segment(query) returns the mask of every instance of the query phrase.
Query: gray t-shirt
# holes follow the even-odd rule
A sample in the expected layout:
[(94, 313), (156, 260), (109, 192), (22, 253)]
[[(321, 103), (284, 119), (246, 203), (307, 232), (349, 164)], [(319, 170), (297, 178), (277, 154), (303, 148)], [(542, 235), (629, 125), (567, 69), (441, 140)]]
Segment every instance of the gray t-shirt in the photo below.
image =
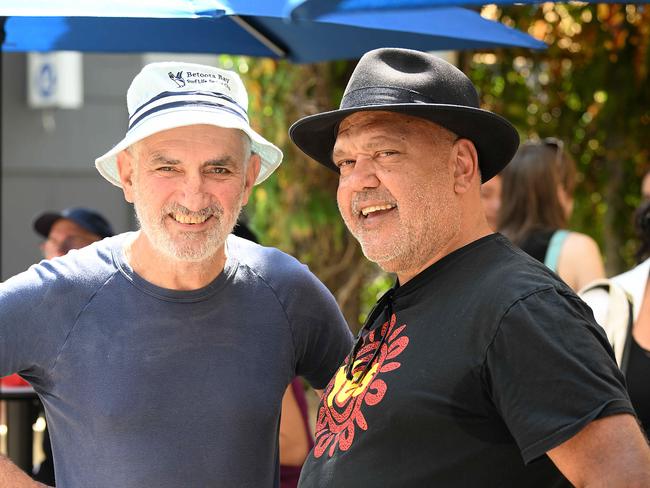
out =
[(125, 233), (53, 260), (44, 261), (0, 285), (0, 375), (18, 372), (33, 385), (45, 406), (53, 447), (57, 486), (86, 488), (117, 487), (270, 487), (278, 485), (278, 431), (282, 397), (288, 383), (296, 375), (304, 376), (315, 388), (323, 388), (348, 351), (352, 337), (332, 295), (302, 264), (282, 252), (230, 235), (227, 242), (229, 257), (222, 273), (206, 287), (191, 291), (168, 290), (153, 285), (134, 273), (122, 255)]

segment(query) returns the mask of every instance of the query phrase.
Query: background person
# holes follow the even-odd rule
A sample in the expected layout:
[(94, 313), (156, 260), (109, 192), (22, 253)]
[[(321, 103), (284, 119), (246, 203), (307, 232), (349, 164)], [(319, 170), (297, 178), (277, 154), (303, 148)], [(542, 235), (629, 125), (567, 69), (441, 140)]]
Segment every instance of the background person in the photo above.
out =
[(498, 230), (519, 247), (557, 273), (572, 289), (577, 291), (595, 279), (604, 278), (605, 273), (601, 255), (596, 242), (587, 235), (567, 230), (568, 221), (573, 211), (573, 193), (575, 186), (575, 162), (565, 151), (560, 140), (550, 138), (539, 141), (528, 141), (520, 147), (513, 159), (502, 172), (502, 191)]
[(495, 176), (481, 185), (481, 198), (487, 221), (490, 227), (495, 231), (498, 229), (498, 222), (501, 203), (502, 185), (502, 179), (500, 175), (495, 175)]
[[(78, 207), (71, 207), (58, 212), (45, 212), (41, 214), (34, 220), (33, 225), (34, 231), (45, 239), (40, 247), (45, 259), (50, 259), (64, 255), (72, 249), (79, 249), (114, 234), (112, 227), (105, 217), (96, 211), (88, 208)], [(47, 425), (43, 433), (42, 449), (44, 457), (34, 476), (34, 480), (53, 486), (55, 485), (55, 477), (49, 433)], [(0, 385), (9, 385), (13, 386), (28, 385), (19, 375), (15, 374), (7, 377), (0, 379)], [(34, 400), (36, 404), (27, 406), (33, 411), (31, 418), (32, 424), (44, 412), (40, 401)]]
[(596, 319), (604, 328), (616, 354), (617, 362), (625, 374), (630, 398), (648, 438), (650, 438), (650, 384), (647, 380), (650, 376), (650, 288), (648, 282), (650, 271), (650, 200), (645, 199), (635, 213), (635, 229), (640, 241), (639, 251), (637, 257), (639, 264), (630, 270), (607, 280), (599, 280), (587, 286), (580, 294), (593, 310)]
[(65, 255), (69, 250), (82, 248), (92, 243), (114, 235), (112, 227), (106, 218), (96, 211), (88, 208), (78, 207), (71, 207), (58, 212), (46, 212), (37, 217), (33, 224), (34, 230), (45, 239), (41, 246), (44, 258), (49, 259)]

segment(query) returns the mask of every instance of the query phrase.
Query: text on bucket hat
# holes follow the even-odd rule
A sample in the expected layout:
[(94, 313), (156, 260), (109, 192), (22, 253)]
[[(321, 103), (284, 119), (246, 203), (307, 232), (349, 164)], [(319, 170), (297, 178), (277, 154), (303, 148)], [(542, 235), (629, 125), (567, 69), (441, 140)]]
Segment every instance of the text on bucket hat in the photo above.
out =
[(427, 119), (473, 142), (477, 149), (482, 180), (486, 181), (499, 172), (513, 158), (519, 143), (519, 137), (515, 128), (503, 117), (479, 108), (479, 99), (475, 88), (467, 76), (451, 64), (431, 54), (413, 50), (393, 48), (383, 48), (368, 52), (361, 58), (350, 79), (343, 95), (339, 109), (305, 117), (294, 123), (289, 130), (290, 138), (304, 153), (332, 170), (339, 172), (332, 160), (332, 150), (335, 143), (340, 122), (353, 113), (361, 111), (390, 111)]
[(38, 216), (34, 221), (33, 225), (35, 231), (43, 237), (47, 238), (55, 222), (61, 219), (66, 219), (75, 223), (84, 229), (102, 238), (109, 237), (115, 234), (110, 224), (102, 215), (95, 211), (87, 208), (79, 207), (65, 208), (60, 212), (46, 212)]
[(129, 118), (129, 125), (125, 136), (118, 144), (105, 154), (96, 159), (95, 164), (101, 175), (114, 185), (121, 187), (117, 166), (117, 154), (136, 142), (159, 132), (179, 127), (204, 124), (241, 130), (250, 138), (252, 151), (261, 157), (261, 169), (255, 184), (262, 183), (282, 162), (282, 151), (269, 142), (250, 127), (248, 116), (248, 96), (242, 80), (235, 72), (204, 65), (178, 62), (162, 62), (146, 65), (134, 79), (127, 92), (127, 103)]

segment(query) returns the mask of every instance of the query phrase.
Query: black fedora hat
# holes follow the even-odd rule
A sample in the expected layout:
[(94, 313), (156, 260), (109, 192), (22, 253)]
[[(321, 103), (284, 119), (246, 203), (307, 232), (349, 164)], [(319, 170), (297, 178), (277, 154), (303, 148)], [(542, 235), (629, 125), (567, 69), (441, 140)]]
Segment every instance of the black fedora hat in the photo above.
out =
[(413, 50), (393, 48), (383, 48), (368, 52), (361, 58), (346, 87), (339, 109), (305, 117), (294, 123), (289, 130), (290, 138), (304, 153), (332, 170), (339, 172), (331, 157), (339, 123), (353, 113), (361, 111), (390, 111), (427, 119), (473, 142), (477, 149), (482, 180), (486, 181), (499, 172), (513, 158), (519, 143), (519, 137), (515, 128), (504, 118), (494, 113), (479, 108), (479, 99), (475, 88), (467, 76), (451, 64), (431, 54)]

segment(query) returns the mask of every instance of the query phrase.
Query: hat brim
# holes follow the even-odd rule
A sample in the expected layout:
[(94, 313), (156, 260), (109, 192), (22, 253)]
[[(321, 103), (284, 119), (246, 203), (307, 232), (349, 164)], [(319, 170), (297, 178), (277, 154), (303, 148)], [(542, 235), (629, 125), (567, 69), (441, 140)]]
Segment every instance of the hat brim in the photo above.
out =
[(132, 128), (120, 142), (109, 151), (95, 160), (95, 165), (100, 174), (111, 183), (118, 187), (122, 187), (117, 166), (117, 155), (123, 150), (135, 143), (158, 132), (181, 127), (195, 125), (212, 125), (224, 128), (238, 129), (247, 134), (251, 141), (251, 150), (261, 157), (261, 168), (255, 184), (263, 182), (280, 164), (282, 160), (282, 151), (252, 129), (243, 119), (225, 112), (193, 107), (192, 110), (174, 110), (160, 113), (146, 118), (138, 125)]
[(51, 229), (55, 222), (60, 219), (64, 217), (59, 213), (48, 213), (50, 212), (42, 214), (35, 219), (33, 225), (34, 230), (43, 237), (46, 238), (48, 237)]
[(503, 117), (482, 109), (464, 106), (440, 104), (422, 104), (404, 103), (402, 104), (370, 105), (336, 110), (308, 116), (295, 122), (289, 129), (289, 134), (293, 142), (307, 155), (335, 172), (339, 172), (331, 157), (340, 122), (353, 113), (364, 111), (390, 111), (426, 119), (448, 129), (460, 137), (470, 139), (476, 147), (479, 159), (479, 165), (483, 183), (498, 173), (510, 162), (519, 145), (519, 136), (515, 128)]

